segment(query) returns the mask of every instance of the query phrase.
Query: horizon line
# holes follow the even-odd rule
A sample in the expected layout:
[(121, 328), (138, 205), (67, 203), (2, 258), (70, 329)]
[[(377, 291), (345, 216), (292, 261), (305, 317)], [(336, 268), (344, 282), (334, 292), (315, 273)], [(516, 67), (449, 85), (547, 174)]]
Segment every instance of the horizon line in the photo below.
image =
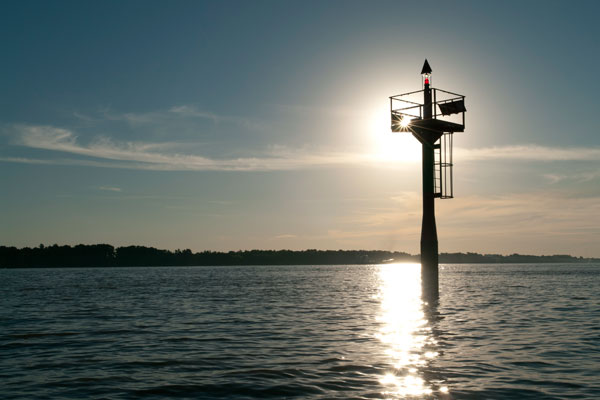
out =
[[(300, 250), (287, 249), (283, 248), (279, 249), (260, 249), (256, 248), (252, 249), (222, 250), (212, 250), (208, 249), (200, 250), (192, 250), (188, 248), (182, 248), (171, 249), (137, 244), (121, 245), (116, 246), (108, 243), (99, 243), (87, 244), (81, 243), (72, 245), (70, 244), (58, 244), (46, 245), (42, 243), (37, 246), (28, 246), (18, 247), (14, 245), (10, 245), (0, 244), (0, 248), (14, 248), (18, 250), (32, 249), (44, 249), (54, 247), (68, 247), (73, 248), (79, 246), (91, 247), (94, 246), (109, 246), (114, 249), (135, 247), (159, 250), (160, 251), (168, 251), (173, 253), (186, 251), (189, 250), (192, 254), (213, 253), (221, 254), (259, 252), (306, 252), (310, 251), (323, 252), (376, 252), (401, 253), (411, 257), (419, 257), (421, 253), (410, 253), (406, 251), (398, 250), (366, 249), (325, 249), (307, 248)], [(471, 251), (456, 251), (454, 252), (440, 252), (439, 255), (468, 255), (491, 256), (509, 257), (513, 256), (530, 257), (569, 257), (579, 259), (596, 259), (600, 260), (600, 256), (585, 257), (568, 254), (546, 254), (496, 253), (483, 253)]]

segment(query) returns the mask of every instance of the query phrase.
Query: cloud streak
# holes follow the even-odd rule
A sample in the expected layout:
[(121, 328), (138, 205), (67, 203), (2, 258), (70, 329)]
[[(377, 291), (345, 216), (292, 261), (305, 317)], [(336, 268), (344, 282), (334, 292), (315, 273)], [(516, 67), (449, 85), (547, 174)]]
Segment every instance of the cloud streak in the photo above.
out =
[(596, 161), (600, 160), (600, 148), (586, 147), (569, 147), (571, 148), (541, 146), (533, 144), (528, 145), (523, 145), (481, 148), (475, 149), (469, 149), (459, 148), (455, 149), (455, 158), (465, 161), (500, 160), (546, 161)]
[(78, 142), (76, 135), (70, 130), (48, 126), (30, 126), (22, 125), (15, 127), (16, 137), (15, 144), (31, 148), (54, 151), (93, 158), (97, 160), (67, 160), (63, 159), (41, 160), (26, 158), (2, 157), (0, 160), (11, 162), (47, 164), (66, 164), (123, 168), (181, 171), (193, 170), (198, 171), (235, 171), (286, 170), (333, 165), (352, 164), (361, 159), (366, 162), (369, 156), (344, 153), (313, 153), (294, 151), (281, 147), (273, 147), (260, 156), (224, 159), (212, 158), (180, 152), (173, 152), (173, 149), (181, 148), (183, 144), (168, 142), (163, 143), (117, 142), (103, 136), (85, 145)]
[(104, 191), (117, 192), (122, 192), (122, 189), (118, 187), (101, 186), (97, 189)]
[(201, 120), (209, 121), (215, 125), (222, 124), (260, 131), (264, 130), (268, 127), (264, 122), (245, 117), (230, 115), (224, 115), (205, 110), (192, 105), (178, 105), (165, 110), (160, 110), (145, 112), (127, 112), (123, 113), (115, 112), (108, 108), (102, 109), (92, 115), (88, 115), (78, 112), (74, 112), (73, 116), (79, 120), (89, 123), (101, 123), (109, 121), (124, 122), (132, 126), (145, 127), (158, 126), (166, 128), (171, 128), (183, 123), (197, 123)]
[[(283, 146), (271, 146), (260, 154), (250, 156), (233, 158), (213, 158), (201, 155), (185, 153), (185, 143), (169, 142), (155, 143), (134, 141), (122, 142), (115, 141), (107, 137), (98, 137), (87, 143), (82, 143), (76, 133), (68, 129), (50, 126), (30, 125), (17, 125), (12, 127), (11, 131), (15, 138), (13, 144), (29, 148), (45, 150), (83, 157), (83, 158), (65, 158), (37, 159), (25, 157), (0, 157), (1, 161), (8, 162), (38, 164), (76, 165), (102, 167), (172, 171), (259, 171), (292, 170), (323, 167), (344, 166), (373, 166), (387, 168), (399, 168), (401, 161), (390, 161), (380, 155), (371, 153), (328, 151), (309, 149), (292, 150)], [(557, 161), (600, 161), (600, 148), (559, 148), (534, 145), (523, 145), (472, 149), (455, 148), (455, 159), (463, 161), (502, 160), (516, 160), (542, 162)], [(178, 108), (173, 112), (197, 112), (192, 109)], [(200, 117), (212, 118), (204, 114)]]

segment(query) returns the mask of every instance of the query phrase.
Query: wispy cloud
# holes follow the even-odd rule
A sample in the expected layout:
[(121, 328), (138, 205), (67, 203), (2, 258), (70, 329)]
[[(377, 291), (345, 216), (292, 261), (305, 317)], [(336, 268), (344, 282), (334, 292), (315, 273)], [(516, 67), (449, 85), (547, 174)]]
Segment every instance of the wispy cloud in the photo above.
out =
[(272, 238), (273, 239), (277, 240), (286, 239), (296, 238), (297, 236), (298, 235), (288, 234), (279, 234), (281, 235), (277, 235)]
[(169, 112), (176, 115), (187, 117), (201, 118), (213, 120), (215, 122), (219, 122), (224, 120), (229, 117), (224, 117), (212, 112), (201, 110), (195, 107), (188, 105), (182, 105), (178, 106), (170, 107)]
[(555, 184), (567, 180), (582, 183), (588, 182), (596, 179), (600, 179), (600, 169), (596, 170), (569, 174), (553, 174), (551, 173), (547, 174), (542, 175), (550, 184)]
[(456, 158), (464, 161), (496, 160), (513, 160), (536, 161), (571, 161), (575, 160), (582, 161), (600, 161), (600, 148), (588, 147), (550, 147), (532, 144), (528, 145), (504, 146), (471, 149), (459, 148), (455, 149), (455, 154)]
[(98, 189), (103, 191), (118, 192), (122, 192), (122, 189), (118, 187), (103, 186), (99, 186)]
[[(371, 153), (332, 151), (311, 148), (291, 149), (284, 146), (269, 146), (259, 153), (237, 158), (220, 158), (188, 153), (188, 144), (175, 142), (164, 142), (116, 141), (105, 136), (99, 136), (88, 142), (81, 140), (75, 132), (68, 129), (50, 126), (30, 125), (15, 125), (10, 129), (14, 138), (13, 144), (33, 148), (80, 156), (80, 158), (63, 158), (37, 159), (26, 157), (0, 157), (0, 161), (21, 163), (44, 164), (77, 165), (102, 167), (174, 171), (255, 171), (288, 170), (333, 166), (366, 165), (388, 168), (398, 168), (401, 164), (401, 160), (391, 161), (380, 155)], [(455, 149), (455, 159), (463, 161), (488, 160), (517, 160), (541, 162), (578, 160), (596, 162), (600, 160), (600, 148), (557, 148), (532, 145), (471, 149)], [(199, 111), (182, 107), (174, 108), (176, 113), (194, 113)], [(558, 175), (546, 177), (551, 182), (559, 182), (564, 177)], [(587, 178), (594, 179), (595, 175)]]
[[(295, 151), (279, 146), (269, 148), (261, 155), (254, 157), (242, 157), (230, 159), (213, 158), (173, 151), (175, 149), (182, 148), (182, 144), (173, 142), (155, 143), (131, 142), (117, 142), (105, 137), (100, 137), (87, 144), (80, 143), (77, 136), (70, 130), (48, 126), (19, 125), (15, 127), (16, 138), (14, 143), (23, 146), (95, 158), (95, 161), (85, 160), (41, 160), (4, 157), (3, 161), (58, 164), (70, 164), (93, 165), (110, 167), (159, 170), (214, 170), (235, 171), (286, 170), (330, 165), (353, 164), (360, 160), (367, 161), (369, 156), (344, 153), (315, 153)], [(105, 160), (105, 165), (97, 165), (100, 160)]]
[(108, 121), (121, 121), (133, 126), (143, 127), (156, 126), (167, 128), (177, 127), (183, 123), (198, 123), (199, 120), (206, 120), (215, 124), (219, 124), (236, 126), (252, 130), (263, 130), (267, 128), (267, 124), (263, 121), (259, 121), (246, 117), (231, 115), (225, 115), (202, 109), (196, 106), (187, 104), (189, 105), (178, 105), (167, 109), (144, 112), (116, 112), (109, 107), (101, 109), (88, 115), (78, 111), (73, 112), (73, 116), (79, 120), (90, 123), (100, 123)]

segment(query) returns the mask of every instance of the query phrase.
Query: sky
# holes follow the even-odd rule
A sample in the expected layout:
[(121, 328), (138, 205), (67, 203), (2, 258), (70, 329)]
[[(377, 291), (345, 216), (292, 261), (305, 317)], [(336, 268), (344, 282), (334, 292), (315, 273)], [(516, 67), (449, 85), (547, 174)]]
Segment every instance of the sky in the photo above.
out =
[(421, 67), (426, 57), (433, 69), (432, 86), (466, 95), (466, 130), (454, 135), (454, 199), (435, 201), (440, 252), (551, 254), (600, 257), (600, 126), (597, 115), (600, 63), (598, 1), (449, 1), (424, 3), (411, 1), (19, 1), (3, 1), (0, 8), (0, 244), (19, 247), (58, 244), (144, 245), (168, 249), (216, 250), (273, 249), (376, 249), (404, 251), (415, 254), (419, 251), (421, 208), (420, 144), (409, 134), (389, 131), (389, 96), (421, 89)]

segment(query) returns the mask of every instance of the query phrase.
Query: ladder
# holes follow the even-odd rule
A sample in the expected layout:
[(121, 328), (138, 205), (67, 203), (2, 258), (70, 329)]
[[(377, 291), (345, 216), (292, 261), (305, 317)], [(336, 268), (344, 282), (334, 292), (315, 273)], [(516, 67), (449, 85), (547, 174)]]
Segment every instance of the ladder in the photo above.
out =
[(445, 199), (453, 198), (453, 167), (452, 156), (453, 134), (452, 132), (448, 133), (444, 133), (434, 145), (434, 197)]

